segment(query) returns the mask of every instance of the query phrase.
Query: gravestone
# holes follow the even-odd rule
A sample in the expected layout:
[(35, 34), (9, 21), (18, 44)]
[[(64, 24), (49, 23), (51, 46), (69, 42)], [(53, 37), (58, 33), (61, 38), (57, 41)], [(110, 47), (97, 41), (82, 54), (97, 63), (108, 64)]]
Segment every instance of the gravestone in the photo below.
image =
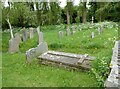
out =
[(98, 34), (101, 34), (101, 28), (98, 28)]
[(87, 55), (82, 55), (69, 53), (61, 52), (52, 51), (48, 51), (44, 53), (37, 58), (40, 59), (40, 63), (42, 64), (51, 65), (49, 64), (53, 65), (62, 66), (66, 68), (67, 67), (70, 69), (82, 69), (80, 68), (85, 69), (90, 69), (91, 67), (91, 61), (92, 61), (96, 58), (88, 55), (86, 56)]
[(18, 42), (18, 44), (21, 43), (21, 38), (19, 33), (15, 33), (15, 37)]
[(71, 33), (70, 28), (67, 29), (67, 34), (68, 36), (72, 34)]
[(34, 37), (34, 29), (32, 28), (30, 28), (30, 39)]
[(19, 44), (16, 38), (11, 38), (9, 41), (9, 53), (14, 53), (19, 51)]
[(38, 38), (39, 36), (38, 40), (39, 38), (39, 44), (43, 42), (43, 33), (41, 32), (39, 32)]
[(60, 39), (61, 38), (64, 36), (64, 32), (63, 31), (59, 31), (58, 35)]
[(94, 32), (92, 32), (91, 35), (92, 38), (96, 37), (94, 36)]
[(72, 27), (72, 33), (73, 35), (76, 31), (75, 27), (73, 25)]
[(37, 56), (47, 51), (48, 51), (48, 46), (46, 42), (41, 42), (36, 48), (36, 54)]
[(22, 31), (23, 40), (24, 42), (28, 40), (28, 33), (26, 29), (24, 27)]
[(101, 32), (102, 34), (104, 30), (104, 26), (101, 26)]
[(43, 33), (41, 32), (40, 31), (40, 27), (38, 25), (37, 30), (38, 36), (38, 40), (39, 44), (43, 42), (44, 41), (43, 37)]
[(35, 51), (36, 53), (36, 48), (32, 48), (27, 51), (26, 52), (26, 61), (27, 63), (32, 61), (34, 57), (35, 59), (36, 56)]

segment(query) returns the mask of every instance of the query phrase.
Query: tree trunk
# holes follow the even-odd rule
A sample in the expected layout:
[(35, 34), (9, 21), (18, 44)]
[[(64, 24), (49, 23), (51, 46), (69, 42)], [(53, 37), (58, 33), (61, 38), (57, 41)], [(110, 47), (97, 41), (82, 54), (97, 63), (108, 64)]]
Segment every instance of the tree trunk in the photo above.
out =
[(11, 38), (15, 37), (13, 35), (13, 33), (11, 24), (8, 17), (7, 21), (9, 25), (11, 37)]
[(38, 10), (37, 9), (36, 6), (36, 2), (34, 2), (34, 11)]
[(83, 2), (84, 9), (83, 10), (83, 14), (82, 19), (83, 17), (83, 23), (86, 23), (86, 13), (87, 15), (86, 6), (86, 2)]
[(86, 9), (83, 13), (83, 23), (86, 23)]
[(100, 23), (101, 21), (101, 13), (99, 17), (100, 19)]
[(70, 22), (70, 15), (68, 9), (67, 11), (67, 28), (69, 28)]

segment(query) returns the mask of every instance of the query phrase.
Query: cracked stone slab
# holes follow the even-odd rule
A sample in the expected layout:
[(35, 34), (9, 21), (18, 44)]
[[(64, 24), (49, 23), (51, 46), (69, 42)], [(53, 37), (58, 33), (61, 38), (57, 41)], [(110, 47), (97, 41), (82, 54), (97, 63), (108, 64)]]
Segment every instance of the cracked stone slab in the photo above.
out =
[(37, 58), (41, 60), (39, 61), (43, 61), (41, 62), (46, 61), (47, 61), (56, 63), (65, 65), (69, 65), (71, 68), (71, 66), (77, 68), (90, 69), (91, 67), (91, 61), (92, 61), (96, 58), (91, 56), (90, 56), (87, 54), (83, 55), (79, 54), (75, 54), (62, 52), (52, 51), (46, 51), (48, 52), (44, 53)]

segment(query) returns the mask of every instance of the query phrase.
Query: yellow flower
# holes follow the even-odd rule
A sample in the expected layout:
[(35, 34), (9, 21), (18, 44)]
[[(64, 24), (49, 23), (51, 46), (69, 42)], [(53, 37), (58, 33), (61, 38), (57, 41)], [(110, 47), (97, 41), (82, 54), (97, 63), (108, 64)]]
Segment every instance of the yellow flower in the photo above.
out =
[(113, 65), (110, 63), (109, 67), (111, 68)]

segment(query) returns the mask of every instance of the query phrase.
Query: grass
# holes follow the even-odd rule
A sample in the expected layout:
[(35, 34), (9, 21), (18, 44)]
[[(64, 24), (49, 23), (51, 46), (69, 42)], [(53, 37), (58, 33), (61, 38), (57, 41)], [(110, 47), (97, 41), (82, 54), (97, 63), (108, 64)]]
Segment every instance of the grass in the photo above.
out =
[(48, 66), (40, 65), (37, 61), (33, 61), (32, 64), (26, 64), (25, 61), (25, 57), (24, 53), (17, 53), (13, 55), (7, 54), (9, 53), (4, 53), (3, 56), (3, 76), (2, 80), (4, 88), (5, 87), (22, 87), (20, 86), (29, 87), (27, 86), (32, 87), (54, 87), (73, 87), (91, 87), (89, 86), (96, 87), (97, 85), (94, 76), (93, 76), (87, 72), (69, 71), (65, 70), (61, 68), (52, 67)]
[[(62, 30), (66, 33), (66, 29), (65, 25), (58, 25), (54, 26), (45, 26), (41, 28), (43, 33), (44, 33), (44, 40), (48, 43), (48, 47), (50, 51), (51, 50), (66, 52), (79, 54), (83, 54), (87, 53), (88, 54), (96, 57), (96, 59), (93, 63), (93, 72), (95, 75), (95, 77), (92, 73), (91, 75), (92, 71), (87, 72), (77, 71), (68, 71), (64, 69), (48, 66), (41, 65), (36, 62), (38, 61), (33, 61), (31, 65), (26, 64), (25, 61), (25, 51), (32, 47), (36, 47), (38, 43), (37, 42), (38, 38), (36, 33), (33, 39), (30, 39), (26, 42), (20, 44), (20, 52), (13, 55), (7, 53), (8, 49), (8, 42), (10, 38), (10, 34), (8, 33), (3, 33), (2, 44), (2, 49), (3, 55), (2, 53), (3, 67), (3, 86), (20, 86), (18, 87), (25, 86), (49, 86), (47, 87), (54, 86), (58, 87), (63, 86), (74, 86), (78, 87), (79, 86), (84, 87), (82, 86), (89, 87), (96, 87), (104, 84), (104, 82), (109, 72), (109, 63), (111, 59), (112, 53), (112, 48), (114, 45), (115, 41), (117, 38), (117, 32), (116, 27), (110, 28), (105, 28), (103, 33), (99, 35), (98, 36), (98, 32), (95, 28), (89, 29), (91, 30), (86, 30), (86, 28), (81, 31), (76, 32), (74, 35), (68, 36), (64, 36), (62, 39), (58, 38), (58, 31)], [(95, 38), (91, 40), (91, 32), (95, 32)], [(77, 28), (78, 30), (81, 28)]]

